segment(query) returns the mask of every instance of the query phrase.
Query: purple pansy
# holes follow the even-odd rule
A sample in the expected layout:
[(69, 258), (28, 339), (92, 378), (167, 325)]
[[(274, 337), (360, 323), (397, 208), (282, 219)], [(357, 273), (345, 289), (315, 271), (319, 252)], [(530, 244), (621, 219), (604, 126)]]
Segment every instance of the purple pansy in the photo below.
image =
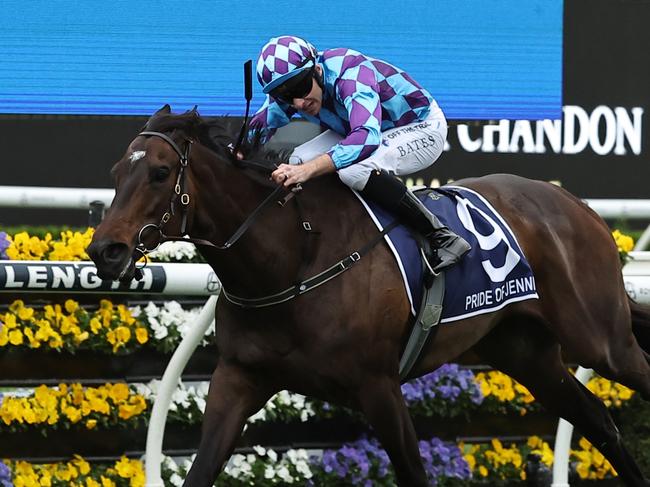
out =
[[(321, 459), (313, 458), (313, 466), (316, 471), (320, 469), (325, 477), (322, 482), (327, 485), (338, 485), (337, 481), (352, 485), (373, 486), (394, 485), (394, 476), (387, 453), (383, 450), (376, 439), (369, 439), (363, 438), (355, 442), (346, 444), (337, 450), (325, 450)], [(472, 478), (468, 464), (464, 459), (460, 450), (456, 445), (435, 438), (430, 440), (419, 442), (419, 447), (425, 470), (432, 485), (437, 485), (443, 478), (466, 479)]]
[(0, 487), (13, 487), (12, 476), (11, 471), (7, 465), (0, 460)]
[(457, 415), (467, 411), (481, 404), (484, 397), (472, 371), (468, 369), (464, 369), (455, 364), (445, 364), (433, 372), (422, 377), (410, 381), (402, 386), (402, 393), (406, 402), (413, 412), (418, 414), (448, 417)]
[(0, 231), (0, 260), (8, 260), (8, 257), (6, 253), (7, 248), (10, 246), (10, 242), (7, 233), (3, 231)]

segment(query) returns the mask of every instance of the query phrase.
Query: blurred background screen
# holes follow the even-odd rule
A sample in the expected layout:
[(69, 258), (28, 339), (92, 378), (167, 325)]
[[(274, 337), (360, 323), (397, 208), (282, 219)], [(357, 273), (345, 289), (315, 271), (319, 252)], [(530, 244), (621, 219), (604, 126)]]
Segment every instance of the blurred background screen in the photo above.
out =
[[(291, 34), (305, 37), (320, 50), (345, 46), (388, 61), (408, 71), (436, 97), (449, 119), (468, 120), (529, 119), (561, 119), (562, 99), (563, 0), (501, 0), (495, 3), (478, 0), (393, 2), (380, 0), (369, 6), (353, 6), (348, 1), (300, 2), (282, 0), (273, 2), (227, 1), (164, 2), (96, 1), (77, 2), (4, 0), (0, 12), (0, 114), (120, 115), (148, 115), (167, 102), (176, 112), (197, 105), (203, 115), (241, 115), (244, 107), (241, 64), (248, 58), (256, 60), (260, 47), (272, 36)], [(263, 95), (256, 83), (253, 107), (261, 105)]]

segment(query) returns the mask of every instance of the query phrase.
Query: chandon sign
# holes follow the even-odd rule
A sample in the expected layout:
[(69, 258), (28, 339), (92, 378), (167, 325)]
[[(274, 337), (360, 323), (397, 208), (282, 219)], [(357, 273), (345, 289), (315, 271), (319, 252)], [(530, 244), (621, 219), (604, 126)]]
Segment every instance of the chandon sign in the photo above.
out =
[(536, 122), (524, 120), (513, 121), (501, 120), (498, 124), (472, 128), (466, 125), (459, 125), (457, 129), (458, 140), (461, 148), (468, 152), (528, 153), (543, 154), (548, 151), (565, 154), (577, 154), (589, 148), (598, 155), (625, 155), (629, 154), (640, 155), (642, 151), (642, 127), (644, 110), (641, 106), (628, 109), (621, 107), (612, 108), (603, 105), (596, 107), (590, 114), (578, 106), (564, 106), (563, 111), (563, 120), (545, 120)]
[(161, 292), (165, 287), (167, 279), (165, 271), (162, 267), (149, 266), (143, 269), (143, 278), (139, 281), (133, 280), (129, 283), (123, 284), (119, 282), (102, 280), (97, 275), (96, 267), (89, 263), (39, 263), (22, 263), (15, 261), (11, 262), (4, 262), (0, 269), (0, 291), (8, 292), (25, 290), (55, 292), (79, 291), (83, 292), (106, 291), (137, 292)]

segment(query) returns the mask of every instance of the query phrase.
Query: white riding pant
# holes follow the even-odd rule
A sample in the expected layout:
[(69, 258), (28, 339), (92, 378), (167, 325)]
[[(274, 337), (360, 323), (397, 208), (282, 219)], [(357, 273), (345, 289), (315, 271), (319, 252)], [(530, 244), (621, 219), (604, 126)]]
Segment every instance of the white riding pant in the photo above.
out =
[[(433, 164), (443, 152), (448, 130), (446, 120), (442, 111), (435, 101), (431, 106), (429, 116), (424, 120), (387, 130), (382, 133), (382, 140), (377, 150), (367, 158), (351, 165), (338, 170), (339, 177), (343, 183), (358, 191), (363, 190), (373, 170), (385, 170), (396, 175), (408, 175), (426, 168)], [(295, 148), (290, 158), (290, 163), (297, 164), (307, 161), (327, 152), (345, 137), (331, 130), (328, 130)]]

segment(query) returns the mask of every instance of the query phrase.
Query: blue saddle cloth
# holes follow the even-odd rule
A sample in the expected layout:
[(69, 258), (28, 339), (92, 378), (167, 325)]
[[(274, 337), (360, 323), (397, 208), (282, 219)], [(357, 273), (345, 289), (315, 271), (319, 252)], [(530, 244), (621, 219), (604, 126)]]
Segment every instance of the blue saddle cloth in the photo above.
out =
[[(466, 254), (460, 262), (446, 270), (446, 288), (441, 322), (450, 322), (497, 310), (512, 302), (538, 298), (535, 281), (532, 271), (512, 231), (495, 209), (479, 194), (472, 190), (456, 186), (446, 186), (435, 190), (420, 191), (416, 193), (424, 203), (443, 223), (470, 243), (472, 250)], [(422, 297), (423, 270), (417, 243), (406, 226), (400, 225), (388, 233), (385, 238), (399, 265), (411, 303), (411, 310), (414, 315), (419, 308)], [(361, 200), (380, 230), (392, 222), (394, 217), (374, 203)]]

